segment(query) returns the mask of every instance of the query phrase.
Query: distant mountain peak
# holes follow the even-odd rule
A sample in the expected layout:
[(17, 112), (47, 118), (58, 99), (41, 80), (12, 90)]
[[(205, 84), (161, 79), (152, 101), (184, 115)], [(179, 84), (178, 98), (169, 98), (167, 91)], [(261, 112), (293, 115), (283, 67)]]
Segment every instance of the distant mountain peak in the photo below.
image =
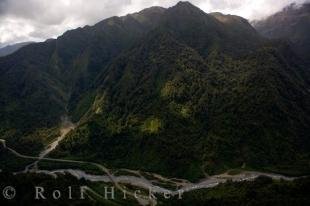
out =
[(153, 6), (148, 8), (147, 8), (137, 12), (126, 15), (127, 16), (131, 16), (135, 17), (140, 16), (145, 16), (156, 15), (160, 15), (167, 9), (159, 6)]
[(187, 6), (196, 7), (188, 1), (180, 1), (175, 5), (178, 6)]
[[(188, 2), (180, 2), (175, 6), (165, 9), (154, 7), (126, 16), (108, 18), (94, 25), (69, 31), (54, 40), (30, 45), (9, 56), (0, 58), (0, 137), (4, 139), (17, 150), (22, 149), (27, 153), (27, 148), (43, 148), (47, 138), (38, 134), (56, 131), (60, 117), (66, 114), (79, 123), (68, 139), (62, 142), (53, 155), (59, 158), (72, 157), (83, 160), (91, 158), (95, 162), (103, 160), (112, 167), (131, 168), (142, 168), (178, 178), (200, 179), (207, 173), (219, 172), (227, 167), (236, 168), (246, 163), (248, 167), (283, 169), (297, 170), (309, 160), (310, 142), (310, 100), (308, 72), (287, 46), (272, 40), (265, 40), (243, 18), (232, 15), (208, 14)], [(308, 21), (301, 21), (303, 30), (309, 31)], [(306, 165), (303, 173), (309, 173), (310, 167)], [(298, 25), (285, 22), (281, 25)], [(280, 33), (290, 33), (280, 29)]]
[(247, 23), (248, 21), (242, 17), (234, 15), (228, 14), (226, 15), (222, 13), (218, 12), (213, 12), (208, 14), (213, 16), (218, 20), (223, 23), (228, 23), (236, 21), (245, 22)]
[(295, 52), (309, 65), (310, 65), (310, 37), (310, 29), (309, 31), (310, 23), (310, 3), (305, 3), (303, 4), (290, 4), (280, 11), (262, 20), (253, 21), (252, 24), (260, 34), (268, 38), (275, 39), (284, 39), (289, 40)]
[(180, 10), (183, 12), (188, 13), (192, 12), (190, 13), (195, 12), (200, 12), (205, 13), (202, 10), (194, 5), (187, 1), (181, 1), (179, 2), (174, 6), (170, 8)]
[(2, 48), (0, 48), (0, 57), (9, 55), (15, 52), (21, 48), (29, 44), (33, 43), (35, 42), (30, 41), (28, 42), (23, 42), (10, 45), (8, 45)]
[(135, 14), (143, 14), (156, 13), (160, 13), (166, 10), (165, 8), (158, 6), (154, 6), (147, 8), (140, 11)]

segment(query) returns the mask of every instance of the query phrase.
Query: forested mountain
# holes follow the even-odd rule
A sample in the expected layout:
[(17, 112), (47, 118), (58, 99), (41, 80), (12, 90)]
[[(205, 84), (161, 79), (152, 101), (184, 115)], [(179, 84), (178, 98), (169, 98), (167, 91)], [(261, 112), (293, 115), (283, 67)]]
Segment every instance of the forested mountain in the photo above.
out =
[(206, 173), (211, 174), (233, 167), (266, 168), (283, 172), (308, 173), (310, 166), (309, 162), (310, 104), (309, 71), (285, 42), (265, 39), (242, 17), (215, 13), (207, 14), (198, 8), (187, 2), (181, 2), (168, 9), (154, 7), (122, 17), (113, 17), (102, 21), (93, 26), (88, 26), (69, 31), (54, 40), (30, 45), (7, 57), (0, 58), (0, 102), (1, 126), (0, 135), (7, 140), (9, 144), (19, 147), (26, 143), (40, 142), (40, 138), (32, 138), (34, 132), (43, 128), (56, 127), (62, 115), (69, 115), (79, 126), (67, 136), (53, 155), (60, 157), (71, 157), (101, 162), (117, 167), (134, 168), (161, 173), (166, 175), (194, 179), (202, 177)]
[(278, 39), (287, 39), (290, 43), (295, 52), (306, 62), (309, 68), (310, 62), (310, 2), (300, 5), (292, 4), (286, 7), (281, 11), (277, 12), (276, 14), (272, 15), (265, 19), (258, 21), (253, 22), (254, 27), (264, 36), (269, 38)]
[(23, 47), (29, 44), (34, 43), (35, 42), (21, 42), (23, 43), (18, 43), (11, 45), (6, 46), (2, 48), (0, 48), (0, 57), (5, 56), (6, 56), (13, 53)]

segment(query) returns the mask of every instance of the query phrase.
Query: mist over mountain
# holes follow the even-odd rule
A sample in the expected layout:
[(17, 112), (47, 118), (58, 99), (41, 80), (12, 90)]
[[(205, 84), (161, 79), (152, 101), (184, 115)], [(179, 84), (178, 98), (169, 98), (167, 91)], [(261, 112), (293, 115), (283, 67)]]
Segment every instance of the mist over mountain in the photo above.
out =
[(23, 43), (19, 43), (11, 45), (6, 46), (2, 48), (0, 48), (0, 57), (5, 56), (6, 56), (13, 53), (23, 47), (29, 44), (34, 43), (32, 42), (21, 42)]
[(309, 67), (310, 63), (310, 3), (305, 3), (301, 5), (292, 4), (284, 8), (283, 10), (276, 13), (263, 20), (253, 22), (254, 27), (264, 36), (268, 38), (277, 39), (285, 39), (289, 41), (294, 51), (306, 62)]
[(170, 176), (197, 179), (207, 174), (214, 174), (230, 168), (245, 166), (252, 168), (266, 169), (294, 174), (309, 172), (310, 95), (309, 72), (296, 53), (296, 47), (291, 48), (285, 41), (275, 41), (263, 37), (242, 17), (217, 13), (208, 14), (188, 2), (181, 2), (170, 8), (153, 7), (121, 17), (111, 17), (94, 25), (68, 31), (56, 39), (29, 45), (8, 56), (0, 58), (0, 137), (7, 140), (7, 144), (26, 152), (28, 147), (33, 147), (32, 153), (43, 147), (42, 139), (35, 134), (43, 129), (57, 127), (63, 115), (68, 115), (79, 126), (69, 134), (51, 156), (58, 157), (73, 157), (79, 159), (95, 161), (121, 168), (132, 168), (147, 171), (151, 171)]

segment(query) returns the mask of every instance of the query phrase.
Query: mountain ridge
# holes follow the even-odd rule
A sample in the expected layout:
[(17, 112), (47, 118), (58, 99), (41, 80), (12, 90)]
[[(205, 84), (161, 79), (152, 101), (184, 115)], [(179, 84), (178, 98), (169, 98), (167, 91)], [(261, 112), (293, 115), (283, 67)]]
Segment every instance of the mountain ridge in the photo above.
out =
[[(183, 2), (167, 9), (154, 8), (122, 17), (112, 17), (93, 25), (66, 32), (55, 40), (28, 46), (5, 58), (0, 58), (0, 70), (3, 75), (0, 79), (0, 113), (4, 118), (1, 123), (0, 136), (10, 144), (19, 147), (26, 141), (30, 145), (34, 140), (30, 138), (33, 132), (39, 128), (56, 126), (61, 115), (68, 113), (79, 126), (69, 134), (52, 155), (57, 156), (102, 161), (115, 167), (125, 167), (157, 172), (165, 175), (193, 179), (201, 178), (205, 173), (212, 174), (231, 168), (247, 165), (251, 168), (266, 168), (271, 167), (275, 170), (286, 170), (300, 173), (309, 171), (309, 154), (308, 149), (310, 144), (306, 134), (310, 132), (309, 124), (310, 108), (309, 84), (304, 67), (286, 57), (294, 58), (295, 54), (281, 42), (266, 39), (259, 35), (247, 21), (240, 17), (218, 14), (207, 14), (191, 4)], [(28, 134), (30, 139), (23, 139), (23, 134)], [(23, 123), (27, 120), (27, 126)]]
[(4, 47), (0, 48), (0, 57), (9, 55), (15, 52), (21, 48), (35, 42), (34, 42), (28, 41), (30, 42), (23, 42), (10, 45), (8, 45)]
[(263, 20), (257, 21), (252, 22), (253, 26), (257, 29), (260, 34), (268, 38), (275, 39), (284, 39), (288, 41), (293, 49), (303, 60), (306, 64), (307, 68), (309, 66), (310, 40), (308, 37), (310, 36), (309, 29), (310, 23), (309, 19), (310, 15), (310, 3), (305, 2), (305, 3), (300, 5), (292, 4), (289, 5), (282, 10), (270, 16)]

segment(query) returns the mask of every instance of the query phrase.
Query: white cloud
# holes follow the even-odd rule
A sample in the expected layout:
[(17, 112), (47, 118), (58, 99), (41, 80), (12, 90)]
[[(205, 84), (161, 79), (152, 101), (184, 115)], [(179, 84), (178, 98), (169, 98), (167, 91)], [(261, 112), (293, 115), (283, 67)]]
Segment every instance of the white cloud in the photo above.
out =
[(217, 11), (228, 14), (233, 14), (238, 15), (251, 20), (258, 19), (262, 19), (260, 18), (266, 17), (281, 10), (286, 6), (292, 3), (301, 4), (310, 0), (209, 0), (207, 1), (201, 1), (200, 6), (204, 11), (209, 12)]
[[(151, 6), (158, 6), (169, 7), (176, 4), (179, 0), (88, 0), (12, 0), (0, 0), (0, 47), (9, 44), (24, 41), (39, 41), (60, 35), (67, 30), (86, 25), (91, 25), (101, 20), (111, 16), (122, 15), (135, 12)], [(190, 2), (199, 7), (206, 12), (219, 11), (225, 13), (235, 14), (246, 18), (253, 19), (261, 18), (271, 14), (281, 9), (285, 6), (293, 2), (301, 3), (307, 0), (217, 0), (190, 0)]]

